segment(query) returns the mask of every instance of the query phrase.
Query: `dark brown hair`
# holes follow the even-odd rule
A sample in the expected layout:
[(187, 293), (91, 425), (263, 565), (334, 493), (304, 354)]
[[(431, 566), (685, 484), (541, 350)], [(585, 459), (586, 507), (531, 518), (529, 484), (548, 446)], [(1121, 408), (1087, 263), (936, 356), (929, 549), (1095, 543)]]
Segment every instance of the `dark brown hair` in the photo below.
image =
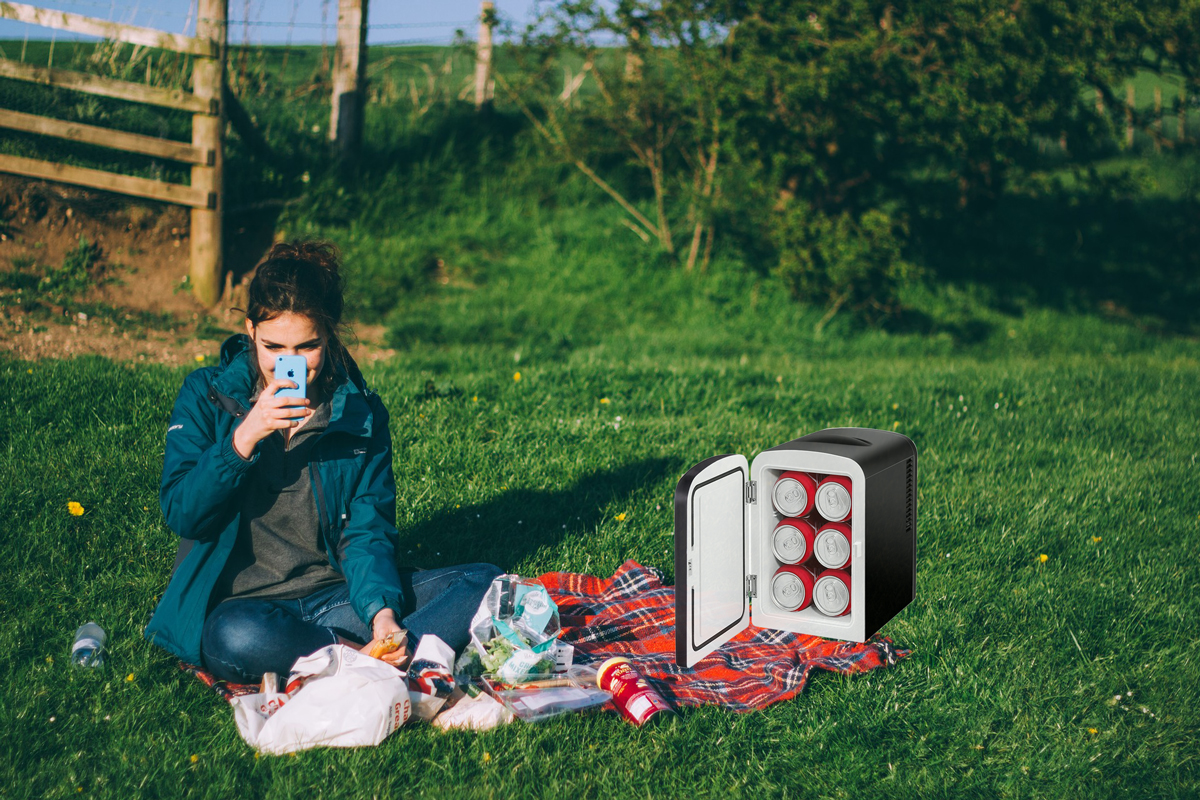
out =
[(337, 383), (337, 373), (348, 369), (349, 355), (341, 339), (346, 333), (341, 322), (344, 304), (343, 294), (344, 284), (340, 269), (340, 253), (331, 242), (317, 240), (275, 244), (257, 267), (248, 289), (246, 317), (254, 326), (288, 312), (307, 316), (327, 338), (326, 360), (321, 374), (315, 380), (325, 398), (329, 396)]

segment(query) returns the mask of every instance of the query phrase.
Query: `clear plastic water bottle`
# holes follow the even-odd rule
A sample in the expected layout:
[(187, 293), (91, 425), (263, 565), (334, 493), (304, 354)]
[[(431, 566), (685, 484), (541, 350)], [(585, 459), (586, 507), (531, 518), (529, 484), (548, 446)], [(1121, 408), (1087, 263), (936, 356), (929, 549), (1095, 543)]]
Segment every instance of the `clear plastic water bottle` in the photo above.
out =
[(72, 662), (78, 666), (98, 667), (103, 665), (104, 648), (106, 641), (106, 635), (103, 629), (94, 622), (88, 622), (77, 630), (72, 648)]

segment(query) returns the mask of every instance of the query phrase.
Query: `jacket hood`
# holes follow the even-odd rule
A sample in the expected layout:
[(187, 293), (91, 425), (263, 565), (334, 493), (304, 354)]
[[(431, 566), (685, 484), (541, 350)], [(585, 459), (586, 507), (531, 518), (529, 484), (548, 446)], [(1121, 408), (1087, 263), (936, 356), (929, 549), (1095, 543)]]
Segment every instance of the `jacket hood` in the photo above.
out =
[[(248, 334), (240, 333), (228, 337), (221, 345), (219, 363), (212, 386), (213, 401), (237, 416), (242, 416), (251, 406), (250, 399), (257, 388), (258, 372), (254, 361), (253, 344)], [(337, 380), (331, 402), (330, 429), (343, 429), (369, 436), (371, 432), (372, 414), (369, 399), (372, 394), (352, 357), (346, 353), (346, 368), (333, 363)], [(241, 409), (239, 414), (229, 401)]]

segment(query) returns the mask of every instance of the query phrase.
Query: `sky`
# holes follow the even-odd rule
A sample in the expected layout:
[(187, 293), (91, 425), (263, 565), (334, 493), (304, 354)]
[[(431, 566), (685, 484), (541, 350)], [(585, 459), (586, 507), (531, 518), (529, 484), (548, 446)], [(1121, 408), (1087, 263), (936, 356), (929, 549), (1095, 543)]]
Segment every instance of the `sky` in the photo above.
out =
[[(334, 42), (338, 0), (229, 0), (230, 44), (283, 44), (289, 41), (296, 44)], [(480, 0), (368, 0), (368, 44), (446, 44), (452, 40), (456, 29), (461, 28), (471, 40), (477, 35)], [(137, 25), (177, 33), (193, 33), (196, 0), (27, 0), (33, 6), (68, 11), (105, 20)], [(88, 38), (7, 20), (0, 20), (0, 39)], [(537, 0), (494, 0), (500, 19), (521, 27), (528, 18)]]

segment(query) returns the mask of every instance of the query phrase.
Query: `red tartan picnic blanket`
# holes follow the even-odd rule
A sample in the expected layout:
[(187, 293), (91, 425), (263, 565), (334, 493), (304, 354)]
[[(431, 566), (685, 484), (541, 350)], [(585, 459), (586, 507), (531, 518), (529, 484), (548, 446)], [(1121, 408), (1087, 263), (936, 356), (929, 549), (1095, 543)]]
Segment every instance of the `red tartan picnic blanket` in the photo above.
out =
[[(628, 657), (640, 673), (676, 706), (718, 705), (736, 711), (750, 711), (793, 697), (802, 691), (812, 670), (819, 668), (849, 675), (892, 664), (911, 653), (881, 635), (858, 644), (787, 632), (749, 627), (690, 670), (675, 664), (675, 587), (662, 585), (662, 572), (630, 560), (626, 562), (608, 579), (568, 572), (547, 573), (539, 577), (558, 606), (563, 629), (561, 640), (574, 646), (576, 663), (597, 663), (615, 655)], [(180, 665), (226, 698), (258, 691), (257, 684), (225, 684), (194, 664)]]
[(675, 587), (662, 585), (662, 572), (631, 560), (624, 563), (610, 579), (566, 572), (548, 573), (539, 578), (558, 605), (563, 631), (560, 640), (573, 645), (577, 663), (593, 663), (618, 655), (628, 657), (640, 673), (675, 706), (718, 705), (736, 711), (750, 711), (793, 697), (802, 691), (813, 669), (819, 668), (850, 675), (891, 664), (911, 653), (895, 646), (889, 638), (879, 636), (858, 644), (750, 626), (690, 670), (675, 663)]

